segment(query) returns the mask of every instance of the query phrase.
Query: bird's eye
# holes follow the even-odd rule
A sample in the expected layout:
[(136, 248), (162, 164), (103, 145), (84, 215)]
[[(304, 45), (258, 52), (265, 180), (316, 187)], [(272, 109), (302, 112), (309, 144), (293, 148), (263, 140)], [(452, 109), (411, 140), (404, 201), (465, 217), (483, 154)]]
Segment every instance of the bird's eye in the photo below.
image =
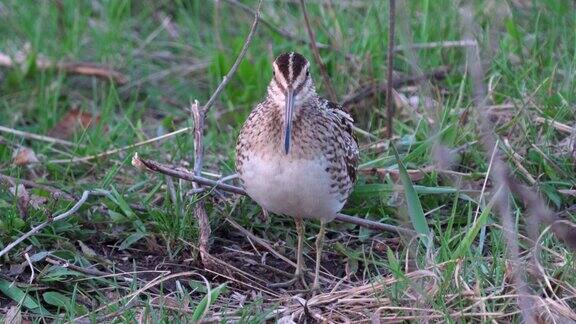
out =
[(273, 76), (275, 76), (275, 70), (271, 71), (273, 72)]
[(307, 68), (306, 72), (306, 76), (309, 76), (310, 74), (309, 70)]

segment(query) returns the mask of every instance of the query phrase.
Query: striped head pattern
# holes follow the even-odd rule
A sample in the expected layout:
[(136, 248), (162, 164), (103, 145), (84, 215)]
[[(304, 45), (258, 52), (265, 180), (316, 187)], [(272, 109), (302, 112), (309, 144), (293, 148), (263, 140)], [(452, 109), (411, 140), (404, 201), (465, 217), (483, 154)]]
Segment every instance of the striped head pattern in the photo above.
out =
[(292, 91), (295, 109), (296, 109), (316, 95), (314, 84), (309, 71), (310, 64), (304, 56), (295, 52), (284, 53), (278, 56), (273, 63), (273, 77), (268, 88), (268, 93), (271, 99), (280, 106), (284, 106), (288, 93)]
[(283, 129), (283, 147), (285, 154), (289, 154), (291, 142), (292, 128), (292, 122), (300, 107), (312, 99), (316, 97), (315, 87), (309, 73), (309, 62), (300, 53), (291, 52), (282, 54), (273, 62), (273, 77), (268, 88), (269, 97), (275, 105), (282, 109)]

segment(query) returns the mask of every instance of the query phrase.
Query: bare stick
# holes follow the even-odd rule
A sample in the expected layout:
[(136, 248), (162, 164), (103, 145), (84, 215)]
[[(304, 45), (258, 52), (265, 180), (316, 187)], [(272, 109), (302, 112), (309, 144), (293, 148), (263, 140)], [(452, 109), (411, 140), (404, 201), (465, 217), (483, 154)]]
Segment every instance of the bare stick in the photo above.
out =
[(5, 247), (0, 253), (0, 258), (16, 246), (25, 240), (43, 229), (47, 226), (54, 222), (64, 219), (74, 214), (86, 201), (91, 195), (96, 195), (100, 196), (108, 194), (104, 191), (100, 190), (95, 190), (91, 191), (84, 191), (81, 197), (75, 205), (70, 209), (66, 212), (61, 214), (54, 217), (50, 217), (44, 222), (34, 227), (29, 231)]
[(255, 17), (248, 35), (240, 52), (233, 65), (225, 76), (203, 108), (205, 115), (218, 97), (220, 93), (224, 88), (230, 80), (235, 73), (243, 59), (252, 40), (256, 30), (256, 28), (260, 19), (260, 11), (262, 0), (260, 0), (258, 4), (257, 8), (255, 12)]
[(83, 147), (83, 145), (77, 144), (67, 141), (63, 140), (42, 135), (21, 131), (6, 127), (0, 125), (0, 132), (12, 134), (18, 136), (29, 139), (32, 139), (54, 144), (58, 144), (66, 146), (79, 147)]
[[(38, 58), (36, 61), (36, 67), (42, 70), (57, 70), (64, 73), (82, 75), (91, 76), (106, 80), (112, 81), (120, 85), (126, 84), (128, 82), (128, 78), (123, 74), (108, 67), (94, 63), (82, 62), (75, 63), (63, 62), (53, 62), (46, 59)], [(14, 59), (4, 53), (0, 53), (0, 66), (3, 66), (13, 68), (17, 65), (26, 62), (27, 58), (23, 55), (19, 55)]]
[[(200, 176), (203, 162), (203, 135), (205, 116), (205, 110), (199, 107), (198, 101), (196, 101), (190, 106), (194, 123), (194, 176)], [(199, 238), (199, 246), (200, 256), (203, 264), (208, 267), (209, 257), (209, 242), (211, 231), (207, 213), (206, 212), (203, 199), (199, 199), (194, 206), (194, 214), (198, 221), (200, 233)], [(197, 183), (193, 181), (193, 187), (195, 190), (199, 188)]]
[(316, 45), (315, 35), (311, 27), (304, 0), (300, 0), (300, 2), (307, 30), (310, 40), (310, 46), (313, 52), (316, 62), (319, 66), (330, 98), (333, 102), (337, 102), (337, 97), (333, 87), (330, 80), (327, 70), (321, 59), (318, 48)]
[(396, 4), (395, 0), (389, 0), (389, 28), (388, 39), (387, 62), (387, 86), (386, 93), (387, 113), (387, 138), (392, 138), (393, 132), (393, 127), (394, 109), (392, 97), (393, 86), (393, 65), (394, 49), (395, 27), (395, 18)]
[(214, 180), (194, 175), (192, 172), (179, 168), (172, 167), (155, 161), (143, 159), (136, 153), (132, 159), (132, 165), (142, 170), (149, 171), (149, 172), (165, 174), (173, 177), (189, 181), (196, 182), (202, 185), (220, 189), (228, 192), (245, 195), (245, 191), (241, 188)]
[(123, 147), (109, 150), (98, 154), (88, 156), (69, 159), (64, 159), (47, 161), (46, 163), (51, 164), (71, 163), (86, 162), (118, 153), (134, 148), (155, 142), (169, 138), (179, 134), (187, 132), (191, 130), (191, 127), (187, 127), (156, 137), (140, 142)]
[[(188, 171), (179, 169), (159, 163), (155, 161), (142, 159), (136, 153), (132, 160), (132, 164), (139, 169), (155, 173), (159, 173), (186, 180), (199, 183), (199, 184), (216, 188), (229, 192), (244, 195), (247, 193), (241, 188), (213, 180), (194, 175), (194, 174)], [(385, 224), (339, 213), (336, 217), (336, 220), (357, 225), (363, 227), (375, 230), (386, 231), (411, 235), (415, 233), (414, 231), (401, 227)]]

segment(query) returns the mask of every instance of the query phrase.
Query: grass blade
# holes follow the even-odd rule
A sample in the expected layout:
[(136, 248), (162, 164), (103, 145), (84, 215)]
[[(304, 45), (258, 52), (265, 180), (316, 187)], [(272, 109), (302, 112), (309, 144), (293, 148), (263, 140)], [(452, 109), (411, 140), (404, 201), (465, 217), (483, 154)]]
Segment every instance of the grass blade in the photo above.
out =
[(394, 145), (392, 144), (391, 146), (397, 160), (401, 181), (403, 186), (408, 208), (409, 217), (414, 228), (417, 232), (423, 236), (422, 241), (426, 247), (429, 247), (431, 242), (429, 236), (430, 231), (418, 196), (404, 165), (402, 162)]

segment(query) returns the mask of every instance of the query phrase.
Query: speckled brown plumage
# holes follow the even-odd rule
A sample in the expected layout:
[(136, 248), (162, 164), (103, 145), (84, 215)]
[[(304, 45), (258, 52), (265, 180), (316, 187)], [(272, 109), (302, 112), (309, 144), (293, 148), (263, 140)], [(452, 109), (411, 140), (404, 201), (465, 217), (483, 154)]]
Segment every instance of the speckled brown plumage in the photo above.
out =
[[(348, 196), (356, 179), (356, 170), (358, 163), (358, 146), (355, 138), (352, 133), (352, 118), (335, 104), (323, 98), (319, 98), (303, 106), (301, 111), (294, 120), (293, 136), (294, 140), (293, 153), (287, 158), (294, 159), (309, 159), (324, 155), (332, 165), (325, 170), (333, 181), (333, 186), (338, 189), (341, 199), (345, 200)], [(243, 172), (243, 163), (254, 155), (260, 155), (264, 157), (268, 155), (283, 155), (281, 144), (282, 136), (282, 118), (279, 109), (267, 98), (255, 108), (249, 116), (241, 130), (237, 145), (236, 167), (241, 179)]]
[[(290, 160), (309, 160), (323, 157), (330, 163), (325, 169), (325, 175), (331, 179), (330, 193), (335, 195), (340, 202), (345, 202), (349, 195), (356, 179), (356, 169), (358, 162), (358, 145), (352, 133), (353, 120), (348, 114), (335, 104), (314, 94), (303, 103), (294, 116), (292, 134), (293, 142), (290, 154), (285, 155), (282, 149), (282, 128), (283, 124), (282, 107), (276, 103), (270, 95), (262, 102), (256, 106), (246, 121), (239, 135), (237, 146), (236, 167), (243, 184), (245, 186), (244, 167), (245, 163), (255, 156), (265, 159), (275, 156)], [(286, 70), (281, 72), (289, 74)], [(281, 56), (281, 60), (287, 59)]]
[(283, 285), (292, 285), (299, 277), (306, 286), (303, 275), (304, 263), (302, 256), (304, 233), (303, 218), (320, 219), (320, 229), (316, 243), (316, 265), (313, 289), (319, 287), (318, 277), (322, 250), (325, 223), (335, 218), (344, 205), (354, 185), (358, 160), (358, 145), (352, 133), (353, 119), (335, 104), (317, 95), (309, 71), (309, 62), (301, 55), (293, 52), (280, 55), (273, 63), (273, 76), (268, 88), (268, 96), (254, 108), (241, 130), (237, 145), (236, 167), (243, 186), (250, 197), (266, 210), (278, 214), (294, 217), (298, 234), (297, 264), (294, 278)]

